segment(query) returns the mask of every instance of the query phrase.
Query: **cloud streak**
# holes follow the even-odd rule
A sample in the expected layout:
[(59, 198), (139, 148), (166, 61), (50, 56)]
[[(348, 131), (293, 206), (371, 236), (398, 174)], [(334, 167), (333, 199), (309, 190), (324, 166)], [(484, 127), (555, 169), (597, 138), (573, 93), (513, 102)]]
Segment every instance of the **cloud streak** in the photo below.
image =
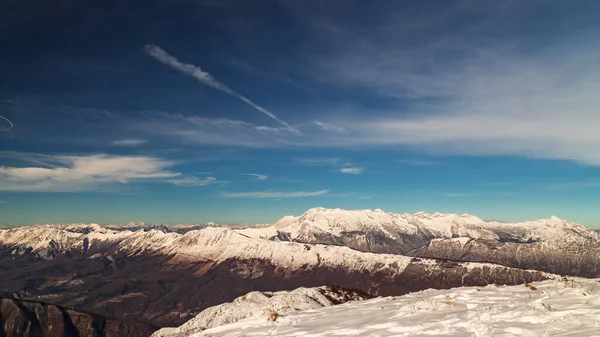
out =
[(187, 176), (182, 178), (169, 180), (166, 181), (174, 184), (178, 186), (192, 187), (209, 185), (217, 183), (224, 183), (220, 181), (219, 181), (214, 177), (207, 177), (203, 179), (199, 179), (193, 176)]
[(433, 161), (417, 159), (403, 159), (399, 160), (396, 160), (396, 162), (406, 165), (411, 166), (436, 166), (441, 165), (441, 163)]
[(128, 184), (132, 182), (161, 182), (170, 183), (180, 186), (203, 186), (216, 182), (216, 179), (211, 177), (201, 180), (191, 176), (185, 176), (180, 173), (168, 170), (168, 168), (174, 166), (175, 162), (154, 157), (136, 156), (117, 156), (104, 154), (81, 156), (57, 156), (16, 153), (12, 157), (30, 163), (29, 166), (12, 167), (8, 166), (0, 166), (0, 191), (62, 192), (90, 191), (101, 190), (107, 186), (118, 184)]
[(143, 139), (122, 139), (120, 140), (116, 140), (111, 142), (111, 145), (118, 146), (129, 147), (133, 147), (141, 145), (148, 143), (148, 141)]
[(331, 166), (339, 164), (342, 160), (341, 158), (333, 157), (317, 157), (313, 158), (297, 158), (295, 161), (303, 165), (310, 166)]
[(14, 136), (10, 130), (14, 127), (14, 123), (13, 125), (12, 121), (5, 117), (0, 115), (0, 119), (1, 119), (9, 123), (9, 126), (6, 128), (0, 128), (0, 131), (8, 133), (11, 137), (12, 139)]
[(362, 173), (366, 170), (364, 168), (360, 167), (346, 167), (341, 169), (340, 168), (340, 172), (346, 174), (357, 175)]
[(327, 194), (330, 190), (320, 190), (318, 191), (308, 191), (285, 192), (271, 191), (249, 192), (241, 192), (225, 193), (221, 194), (221, 197), (226, 198), (240, 198), (263, 199), (288, 198), (297, 198), (319, 196)]
[(268, 176), (266, 175), (251, 173), (242, 173), (240, 174), (253, 177), (257, 180), (264, 180), (268, 179)]
[(212, 88), (226, 93), (240, 100), (254, 108), (256, 110), (271, 118), (287, 129), (297, 133), (300, 132), (284, 121), (279, 118), (273, 113), (262, 107), (218, 81), (208, 73), (204, 71), (199, 67), (191, 64), (182, 63), (176, 58), (170, 55), (165, 51), (159, 47), (154, 45), (146, 45), (144, 48), (144, 52), (155, 59), (173, 68), (186, 75), (193, 77), (201, 83), (206, 85)]

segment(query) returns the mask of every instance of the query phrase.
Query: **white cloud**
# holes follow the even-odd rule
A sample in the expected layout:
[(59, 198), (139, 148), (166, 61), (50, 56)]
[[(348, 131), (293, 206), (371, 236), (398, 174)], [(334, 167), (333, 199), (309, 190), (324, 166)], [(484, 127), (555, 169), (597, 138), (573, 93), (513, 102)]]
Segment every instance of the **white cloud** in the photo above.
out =
[(364, 168), (360, 167), (347, 167), (340, 169), (340, 172), (345, 174), (349, 174), (356, 175), (363, 173), (365, 170)]
[(361, 196), (363, 197), (359, 197), (359, 199), (365, 200), (369, 200), (373, 198), (373, 196)]
[(259, 199), (270, 198), (296, 198), (318, 196), (327, 194), (330, 191), (326, 190), (321, 190), (317, 191), (313, 191), (307, 192), (308, 191), (286, 192), (269, 191), (251, 192), (245, 192), (225, 193), (221, 194), (221, 197), (228, 198), (254, 198)]
[(269, 178), (267, 177), (269, 176), (260, 174), (252, 173), (241, 173), (242, 175), (251, 176), (255, 178), (257, 180), (265, 180)]
[(468, 194), (456, 193), (447, 193), (443, 194), (443, 196), (450, 197), (461, 197), (468, 196)]
[(290, 131), (298, 132), (297, 130), (284, 121), (280, 119), (274, 114), (266, 109), (256, 104), (244, 96), (236, 92), (218, 81), (208, 73), (204, 71), (199, 67), (191, 64), (186, 64), (181, 62), (176, 58), (170, 55), (165, 51), (159, 47), (154, 45), (146, 45), (144, 50), (148, 55), (186, 75), (193, 77), (203, 84), (226, 93), (241, 100), (255, 109), (276, 121)]
[[(102, 154), (83, 156), (53, 156), (34, 154), (15, 153), (14, 157), (37, 166), (24, 166), (18, 167), (0, 166), (0, 191), (42, 191), (65, 192), (91, 190), (99, 190), (108, 185), (115, 184), (125, 184), (137, 181), (145, 181), (168, 182), (183, 186), (200, 186), (213, 181), (200, 181), (180, 173), (167, 170), (176, 163), (159, 158), (139, 156), (115, 156)], [(197, 182), (191, 185), (192, 180)]]
[(113, 145), (116, 146), (135, 147), (134, 146), (142, 145), (148, 142), (147, 140), (141, 139), (123, 139), (119, 140), (116, 140), (110, 143)]
[[(385, 111), (365, 108), (357, 112), (345, 107), (333, 112), (327, 109), (326, 123), (316, 128), (314, 122), (317, 111), (307, 112), (307, 121), (296, 126), (302, 133), (295, 133), (286, 127), (272, 127), (235, 120), (204, 118), (158, 112), (111, 117), (128, 132), (132, 130), (150, 137), (160, 136), (191, 144), (269, 148), (391, 149), (406, 146), (421, 153), (441, 155), (498, 156), (517, 156), (527, 158), (569, 160), (583, 164), (600, 166), (600, 114), (597, 109), (600, 104), (600, 62), (600, 41), (591, 41), (582, 34), (578, 41), (563, 41), (552, 46), (536, 48), (525, 53), (520, 48), (502, 43), (483, 44), (479, 41), (468, 43), (444, 37), (433, 40), (431, 46), (407, 46), (386, 48), (372, 40), (367, 46), (350, 44), (348, 48), (340, 50), (349, 57), (340, 57), (337, 51), (319, 61), (329, 67), (326, 72), (319, 68), (319, 73), (324, 73), (327, 81), (351, 88), (365, 88), (371, 92), (402, 98), (402, 106), (395, 110), (392, 103), (386, 105)], [(166, 54), (154, 53), (170, 64), (174, 64), (212, 86), (219, 85), (198, 68), (173, 61)], [(310, 158), (297, 160), (301, 165), (330, 166), (337, 170), (355, 164), (333, 159), (329, 162), (316, 160), (311, 163)], [(424, 165), (429, 163), (414, 160), (402, 162), (407, 165)], [(326, 130), (330, 124), (346, 132)], [(437, 61), (440, 55), (454, 55)]]
[[(542, 38), (537, 33), (516, 35), (510, 39), (494, 39), (506, 19), (516, 20), (512, 13), (535, 13), (537, 5), (528, 6), (520, 2), (503, 3), (497, 11), (492, 3), (476, 8), (476, 20), (461, 20), (464, 15), (473, 18), (472, 4), (465, 6), (453, 6), (430, 17), (424, 26), (422, 18), (407, 11), (389, 11), (374, 28), (365, 29), (329, 17), (331, 25), (340, 24), (340, 29), (323, 31), (319, 38), (329, 42), (330, 49), (311, 58), (311, 72), (315, 79), (347, 88), (365, 90), (401, 100), (401, 107), (397, 110), (360, 112), (360, 117), (340, 117), (329, 117), (328, 121), (345, 129), (350, 137), (329, 137), (321, 142), (330, 146), (378, 146), (407, 145), (437, 154), (490, 155), (511, 155), (531, 158), (564, 159), (592, 165), (600, 165), (600, 114), (597, 109), (600, 104), (600, 62), (600, 42), (592, 31), (575, 31), (570, 24), (564, 24), (571, 28)], [(567, 13), (559, 21), (549, 20), (554, 25), (576, 19)], [(393, 31), (395, 43), (379, 39)], [(425, 43), (414, 43), (414, 35), (422, 33)], [(451, 21), (460, 25), (443, 26)]]

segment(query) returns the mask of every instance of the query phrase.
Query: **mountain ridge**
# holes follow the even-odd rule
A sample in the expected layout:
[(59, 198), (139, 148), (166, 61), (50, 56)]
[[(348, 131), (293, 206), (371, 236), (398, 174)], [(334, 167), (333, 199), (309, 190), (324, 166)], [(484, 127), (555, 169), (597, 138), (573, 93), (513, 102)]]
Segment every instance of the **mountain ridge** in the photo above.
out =
[(25, 227), (0, 231), (0, 270), (4, 271), (0, 291), (17, 294), (21, 298), (35, 298), (102, 314), (153, 322), (160, 326), (179, 325), (205, 308), (226, 302), (251, 291), (275, 291), (327, 285), (360, 290), (373, 295), (396, 295), (428, 288), (445, 288), (466, 285), (483, 285), (491, 283), (516, 284), (557, 277), (540, 271), (516, 269), (487, 263), (459, 262), (416, 258), (394, 254), (363, 252), (348, 247), (267, 240), (248, 236), (232, 229), (220, 227), (210, 227), (181, 234), (156, 230), (118, 231), (94, 225)]
[(319, 207), (311, 209), (299, 216), (286, 216), (269, 227), (240, 229), (244, 235), (271, 240), (346, 246), (362, 251), (445, 259), (458, 261), (489, 262), (518, 268), (537, 269), (553, 273), (587, 277), (600, 277), (600, 231), (552, 216), (546, 219), (516, 223), (490, 222), (468, 214), (452, 214), (419, 212), (414, 214), (397, 214), (380, 210), (356, 210), (328, 209)]

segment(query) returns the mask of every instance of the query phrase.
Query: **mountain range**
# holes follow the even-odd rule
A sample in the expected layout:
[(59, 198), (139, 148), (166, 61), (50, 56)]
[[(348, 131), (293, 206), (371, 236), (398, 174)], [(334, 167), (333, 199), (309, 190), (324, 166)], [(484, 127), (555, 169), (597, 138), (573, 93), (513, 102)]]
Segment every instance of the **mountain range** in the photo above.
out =
[(190, 227), (170, 229), (166, 226), (105, 227), (93, 224), (50, 225), (22, 227), (0, 230), (0, 295), (25, 300), (36, 300), (107, 316), (147, 322), (160, 327), (181, 325), (204, 310), (233, 300), (253, 291), (270, 292), (296, 289), (300, 287), (334, 286), (343, 289), (352, 289), (373, 296), (395, 296), (431, 288), (443, 289), (465, 286), (484, 286), (490, 284), (520, 284), (568, 275), (598, 277), (600, 269), (600, 236), (597, 231), (556, 217), (519, 223), (486, 222), (474, 216), (436, 213), (395, 214), (377, 210), (349, 210), (314, 208), (297, 217), (287, 216), (272, 225), (239, 229), (213, 225), (200, 229)]
[(486, 221), (472, 215), (444, 214), (439, 213), (393, 214), (378, 209), (353, 211), (337, 209), (314, 208), (298, 217), (284, 217), (272, 226), (262, 228), (248, 229), (241, 231), (246, 235), (270, 240), (346, 246), (359, 251), (398, 254), (417, 257), (434, 258), (457, 261), (488, 262), (518, 268), (540, 270), (553, 273), (586, 277), (600, 277), (600, 236), (598, 231), (554, 216), (547, 219), (517, 223)]

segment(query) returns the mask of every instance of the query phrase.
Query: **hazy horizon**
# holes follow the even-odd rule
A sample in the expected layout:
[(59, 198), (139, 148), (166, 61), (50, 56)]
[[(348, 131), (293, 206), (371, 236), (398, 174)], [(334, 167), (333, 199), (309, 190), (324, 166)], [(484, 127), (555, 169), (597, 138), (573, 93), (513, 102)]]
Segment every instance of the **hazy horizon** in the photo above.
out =
[[(145, 225), (187, 225), (191, 226), (196, 225), (206, 225), (210, 223), (214, 223), (218, 225), (229, 226), (245, 226), (266, 225), (273, 224), (284, 217), (289, 216), (301, 216), (304, 212), (296, 214), (288, 214), (275, 218), (274, 220), (262, 222), (227, 222), (211, 220), (205, 221), (188, 222), (158, 221), (154, 221), (150, 219), (145, 221), (139, 220), (132, 220), (117, 222), (80, 221), (71, 221), (55, 222), (51, 223), (47, 222), (39, 223), (0, 223), (0, 225), (29, 226), (31, 225), (78, 224), (97, 224), (101, 226), (120, 225), (138, 225), (142, 223)], [(440, 212), (436, 213), (464, 215), (462, 214), (466, 214), (477, 217), (486, 222), (515, 223), (548, 219), (552, 217), (556, 217), (556, 215), (543, 216), (538, 218), (532, 218), (528, 219), (524, 218), (519, 218), (515, 220), (509, 220), (494, 218), (485, 218), (472, 213)], [(396, 214), (408, 214), (413, 215), (420, 212), (424, 212), (426, 211), (408, 212), (390, 212), (384, 209), (382, 210), (384, 212)], [(579, 224), (591, 228), (600, 228), (600, 226), (589, 225), (582, 223), (578, 223)], [(347, 210), (377, 210), (375, 209), (344, 209)], [(565, 220), (577, 223), (570, 219), (558, 217), (562, 220)], [(427, 212), (425, 213), (433, 214), (437, 212)]]

